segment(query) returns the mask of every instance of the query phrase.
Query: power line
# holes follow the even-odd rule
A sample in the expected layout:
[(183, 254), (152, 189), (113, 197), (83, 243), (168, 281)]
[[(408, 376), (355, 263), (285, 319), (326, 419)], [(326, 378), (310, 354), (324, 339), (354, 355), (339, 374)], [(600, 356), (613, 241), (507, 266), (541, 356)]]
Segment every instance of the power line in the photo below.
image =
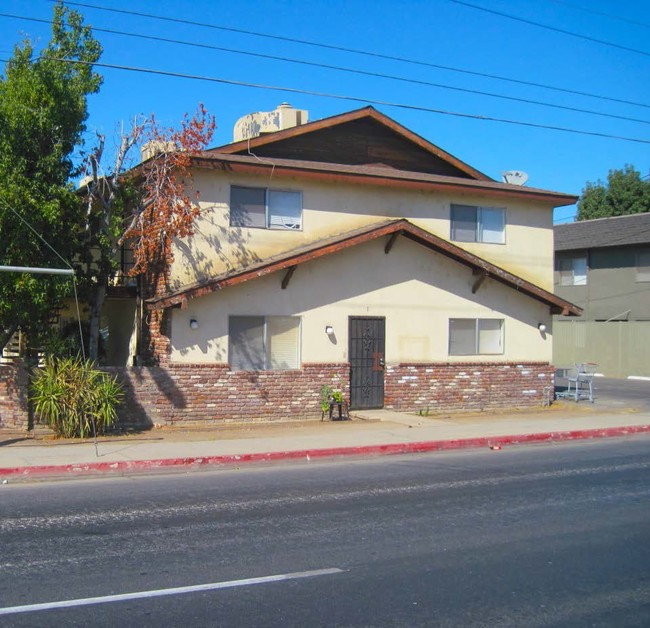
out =
[[(388, 60), (464, 74), (539, 88), (601, 100), (646, 108), (650, 108), (650, 104), (637, 102), (613, 97), (523, 80), (428, 62), (359, 49), (340, 46), (296, 38), (265, 33), (172, 17), (108, 7), (81, 2), (66, 1), (66, 5), (88, 8), (103, 11), (146, 18), (155, 20), (188, 25), (288, 42), (324, 49), (361, 55), (373, 58)], [(59, 0), (45, 0), (49, 2), (55, 2)]]
[(548, 30), (596, 43), (607, 46), (650, 57), (650, 52), (644, 51), (588, 36), (563, 29), (543, 24), (491, 9), (490, 9), (461, 0), (447, 0), (450, 2), (516, 21)]
[(72, 282), (76, 307), (78, 324), (79, 325), (80, 341), (81, 350), (83, 359), (85, 360), (85, 350), (79, 303), (76, 280), (73, 267), (37, 230), (12, 206), (3, 199), (0, 198), (0, 200), (4, 206), (12, 212), (25, 225), (65, 264), (72, 273)]
[[(152, 35), (141, 34), (92, 26), (93, 31), (148, 40), (231, 53), (308, 66), (403, 82), (501, 99), (568, 111), (650, 125), (650, 121), (621, 115), (602, 112), (530, 99), (511, 96), (467, 88), (464, 88), (377, 72), (368, 71), (347, 67), (308, 61), (293, 58), (253, 52), (201, 43), (174, 39)], [(50, 24), (49, 20), (27, 17), (4, 13), (0, 13), (0, 17), (5, 17), (22, 20)]]
[(565, 217), (559, 218), (554, 220), (553, 222), (554, 226), (556, 224), (560, 224), (566, 222), (574, 222), (576, 217), (572, 216), (567, 216)]
[[(162, 70), (96, 62), (92, 63), (79, 60), (65, 59), (59, 59), (52, 57), (57, 61), (134, 72), (224, 84), (228, 85), (283, 92), (362, 103), (451, 116), (477, 120), (495, 122), (513, 125), (550, 130), (610, 139), (614, 139), (644, 144), (650, 144), (650, 140), (609, 134), (598, 132), (529, 122), (432, 108), (416, 105), (322, 92), (281, 86), (267, 85), (214, 77), (210, 77)], [(0, 59), (0, 62), (7, 62), (7, 59)]]
[(561, 0), (547, 0), (549, 1), (558, 4), (570, 7), (577, 10), (596, 15), (598, 15), (635, 25), (644, 27), (645, 28), (650, 28), (650, 24), (634, 20), (618, 15), (604, 12), (585, 7)]

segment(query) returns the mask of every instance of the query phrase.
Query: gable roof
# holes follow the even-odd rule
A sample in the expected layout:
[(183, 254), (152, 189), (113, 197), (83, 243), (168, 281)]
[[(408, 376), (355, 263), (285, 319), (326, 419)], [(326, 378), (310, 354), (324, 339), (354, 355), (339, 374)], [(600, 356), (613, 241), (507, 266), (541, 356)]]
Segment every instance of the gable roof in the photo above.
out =
[(650, 243), (650, 212), (588, 220), (554, 226), (555, 251), (559, 251), (598, 248)]
[(149, 299), (146, 306), (150, 309), (162, 309), (185, 304), (188, 299), (200, 297), (219, 290), (281, 271), (287, 271), (282, 281), (283, 289), (287, 286), (293, 273), (299, 265), (370, 241), (389, 236), (384, 251), (389, 252), (396, 238), (402, 236), (445, 256), (471, 269), (477, 278), (471, 291), (475, 292), (487, 277), (522, 293), (548, 306), (552, 313), (578, 316), (583, 312), (580, 308), (562, 298), (467, 251), (456, 245), (417, 226), (405, 219), (397, 219), (377, 223), (324, 239), (279, 255), (266, 259), (230, 273), (225, 273), (205, 281), (196, 283), (177, 291)]
[(485, 181), (493, 181), (489, 177), (373, 108), (369, 106), (338, 115), (211, 149), (209, 152), (232, 154), (249, 154), (253, 152), (260, 157), (298, 157), (305, 160), (332, 162), (353, 165), (383, 165), (409, 171), (419, 171)]

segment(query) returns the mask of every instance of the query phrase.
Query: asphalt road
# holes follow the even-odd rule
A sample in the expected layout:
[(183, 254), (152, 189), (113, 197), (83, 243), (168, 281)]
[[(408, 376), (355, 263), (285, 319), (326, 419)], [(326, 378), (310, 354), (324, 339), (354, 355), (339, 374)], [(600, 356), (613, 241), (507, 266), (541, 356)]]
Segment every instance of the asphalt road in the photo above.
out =
[(174, 476), (0, 486), (0, 626), (615, 626), (650, 626), (650, 438), (641, 436), (622, 440), (447, 453), (316, 464), (298, 464)]

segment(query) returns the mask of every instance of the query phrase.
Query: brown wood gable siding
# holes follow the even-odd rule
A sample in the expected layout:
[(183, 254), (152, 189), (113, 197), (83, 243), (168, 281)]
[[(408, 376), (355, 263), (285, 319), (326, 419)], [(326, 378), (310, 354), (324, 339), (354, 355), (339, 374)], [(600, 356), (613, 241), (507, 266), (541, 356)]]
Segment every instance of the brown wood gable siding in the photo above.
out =
[[(341, 124), (256, 147), (253, 151), (258, 157), (278, 158), (352, 165), (383, 165), (401, 170), (472, 179), (469, 175), (448, 162), (418, 146), (372, 119), (360, 119)], [(248, 154), (245, 149), (238, 154)]]

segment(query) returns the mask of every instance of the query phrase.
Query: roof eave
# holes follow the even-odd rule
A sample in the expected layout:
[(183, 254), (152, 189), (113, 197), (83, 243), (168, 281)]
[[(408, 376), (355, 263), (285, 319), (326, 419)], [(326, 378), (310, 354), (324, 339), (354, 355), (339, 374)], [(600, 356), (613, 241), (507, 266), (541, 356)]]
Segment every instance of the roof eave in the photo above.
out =
[(442, 238), (414, 225), (405, 219), (398, 219), (352, 232), (322, 243), (317, 243), (311, 248), (296, 254), (292, 254), (210, 281), (185, 288), (174, 293), (147, 300), (147, 308), (158, 310), (170, 308), (185, 303), (188, 299), (200, 297), (219, 290), (299, 265), (384, 236), (402, 235), (440, 253), (509, 287), (517, 290), (547, 305), (553, 313), (562, 313), (568, 316), (579, 316), (583, 311), (573, 304), (473, 254)]
[(573, 204), (578, 200), (578, 196), (520, 186), (508, 186), (492, 181), (481, 181), (459, 178), (453, 181), (429, 181), (424, 174), (422, 179), (400, 177), (400, 171), (394, 171), (388, 168), (383, 173), (353, 173), (326, 169), (328, 165), (324, 163), (311, 166), (274, 163), (247, 163), (233, 161), (227, 158), (221, 160), (218, 155), (204, 153), (194, 157), (195, 164), (200, 167), (207, 167), (224, 171), (258, 175), (267, 175), (270, 169), (276, 174), (283, 174), (303, 179), (354, 184), (364, 184), (415, 190), (460, 190), (507, 198), (533, 198), (540, 201), (552, 203), (555, 208)]

